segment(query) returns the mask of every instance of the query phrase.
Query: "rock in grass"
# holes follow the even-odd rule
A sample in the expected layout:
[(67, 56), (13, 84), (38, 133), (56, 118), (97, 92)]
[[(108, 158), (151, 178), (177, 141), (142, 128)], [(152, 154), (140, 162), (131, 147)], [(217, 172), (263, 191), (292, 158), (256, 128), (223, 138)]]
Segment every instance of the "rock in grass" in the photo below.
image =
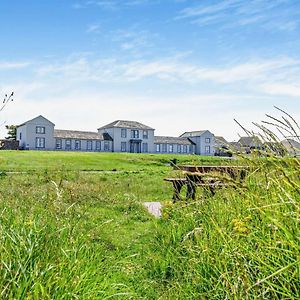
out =
[(142, 204), (146, 207), (150, 214), (154, 215), (155, 217), (160, 218), (162, 214), (161, 213), (162, 206), (160, 202), (146, 202)]

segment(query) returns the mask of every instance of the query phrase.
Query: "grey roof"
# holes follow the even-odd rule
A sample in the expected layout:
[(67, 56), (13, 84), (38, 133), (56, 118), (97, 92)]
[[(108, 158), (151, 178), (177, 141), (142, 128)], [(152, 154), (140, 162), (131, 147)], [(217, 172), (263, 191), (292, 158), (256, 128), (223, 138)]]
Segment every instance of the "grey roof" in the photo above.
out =
[(104, 140), (104, 139), (103, 135), (96, 132), (79, 131), (67, 130), (55, 129), (54, 132), (54, 138), (74, 139), (87, 140)]
[(288, 152), (300, 152), (300, 143), (292, 139), (286, 139), (281, 142), (283, 146), (287, 149)]
[(229, 145), (232, 150), (236, 151), (240, 151), (241, 149), (241, 144), (238, 142), (230, 142)]
[(195, 137), (200, 136), (204, 133), (208, 131), (209, 130), (200, 130), (198, 131), (194, 131), (184, 132), (184, 133), (179, 136), (181, 137)]
[(220, 136), (215, 136), (215, 140), (216, 144), (224, 145), (228, 145), (229, 144), (224, 137)]
[(134, 121), (121, 120), (117, 120), (113, 122), (106, 125), (102, 127), (98, 128), (98, 130), (100, 129), (117, 128), (122, 128), (137, 129), (154, 130), (154, 129), (148, 126), (138, 122)]
[(43, 116), (41, 115), (38, 116), (23, 123), (16, 126), (16, 127), (20, 127), (32, 121), (33, 121), (38, 118), (41, 117), (50, 123), (55, 126), (55, 124)]
[(244, 137), (240, 137), (239, 141), (237, 142), (242, 146), (258, 145), (262, 143), (258, 137), (256, 136), (248, 136)]
[(193, 144), (194, 145), (195, 143), (188, 139), (189, 138), (183, 137), (178, 137), (160, 136), (154, 136), (154, 143), (161, 144), (184, 144), (189, 145)]

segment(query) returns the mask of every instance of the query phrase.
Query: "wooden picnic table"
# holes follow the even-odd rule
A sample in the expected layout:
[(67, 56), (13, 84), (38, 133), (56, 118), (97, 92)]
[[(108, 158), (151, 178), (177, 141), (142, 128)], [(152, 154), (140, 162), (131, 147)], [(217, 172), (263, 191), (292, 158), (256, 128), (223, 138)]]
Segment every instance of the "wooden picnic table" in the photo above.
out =
[[(199, 186), (204, 188), (208, 188), (214, 195), (216, 188), (234, 187), (236, 182), (243, 181), (246, 176), (247, 172), (247, 166), (217, 165), (203, 165), (199, 166), (193, 165), (173, 165), (174, 170), (180, 170), (184, 176), (183, 178), (165, 178), (165, 181), (172, 182), (174, 191), (173, 196), (174, 201), (180, 199), (180, 191), (185, 184), (187, 186), (186, 199), (191, 199), (189, 198), (195, 199), (196, 195), (196, 187)], [(224, 180), (224, 176), (228, 175), (231, 180), (230, 182)]]

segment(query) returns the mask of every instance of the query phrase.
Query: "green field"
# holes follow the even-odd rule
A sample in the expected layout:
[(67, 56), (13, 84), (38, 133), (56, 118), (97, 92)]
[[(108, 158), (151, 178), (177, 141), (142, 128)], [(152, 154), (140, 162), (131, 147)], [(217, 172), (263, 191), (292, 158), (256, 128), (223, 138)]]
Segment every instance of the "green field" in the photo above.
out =
[[(108, 153), (41, 152), (20, 151), (0, 151), (0, 299), (300, 299), (300, 293), (300, 227), (300, 211), (299, 198), (300, 190), (299, 159), (287, 159), (247, 157), (232, 161), (224, 159), (192, 156), (147, 155)], [(240, 163), (247, 164), (251, 170), (245, 182), (236, 189), (219, 190), (213, 197), (208, 191), (198, 191), (196, 201), (171, 203), (172, 187), (162, 179), (173, 174), (168, 162), (175, 157), (182, 163), (203, 164), (217, 164)], [(162, 219), (156, 219), (148, 214), (141, 204), (146, 201), (160, 201), (164, 206)], [(81, 172), (85, 170), (101, 172)]]
[[(44, 170), (46, 169), (52, 171), (62, 170), (75, 171), (94, 170), (98, 171), (105, 170), (109, 171), (113, 170), (124, 171), (139, 171), (148, 170), (153, 167), (156, 171), (158, 167), (166, 167), (169, 163), (171, 159), (176, 158), (178, 163), (205, 164), (219, 164), (221, 159), (216, 157), (203, 157), (192, 155), (180, 155), (158, 154), (142, 154), (108, 153), (69, 152), (60, 151), (0, 151), (0, 169), (3, 171), (31, 171)], [(223, 159), (224, 163), (228, 163), (227, 160)]]

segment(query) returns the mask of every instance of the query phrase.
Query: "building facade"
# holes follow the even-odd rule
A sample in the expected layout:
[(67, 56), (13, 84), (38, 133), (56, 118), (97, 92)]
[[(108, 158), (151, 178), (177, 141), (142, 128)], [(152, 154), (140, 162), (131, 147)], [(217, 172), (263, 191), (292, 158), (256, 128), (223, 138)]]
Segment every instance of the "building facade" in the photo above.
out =
[(154, 144), (154, 129), (141, 123), (134, 121), (130, 121), (118, 120), (113, 122), (102, 127), (98, 128), (98, 134), (108, 134), (113, 139), (113, 145), (112, 152), (120, 152), (143, 153), (152, 153)]
[(180, 137), (155, 136), (154, 141), (154, 152), (157, 153), (165, 153), (184, 154), (195, 154), (195, 152), (196, 144), (188, 138)]
[(142, 153), (162, 153), (185, 154), (214, 155), (214, 135), (207, 130), (202, 131), (186, 132), (179, 137), (155, 136), (154, 133), (155, 129), (141, 123), (134, 121), (118, 120), (101, 127), (95, 132), (55, 129), (55, 124), (41, 115), (17, 126), (17, 140), (19, 141), (20, 149), (33, 150), (81, 151), (96, 152), (119, 152)]
[(202, 130), (200, 131), (195, 131), (185, 132), (179, 137), (183, 137), (188, 138), (195, 144), (195, 154), (202, 155), (206, 155), (211, 156), (209, 155), (214, 155), (215, 151), (215, 139), (214, 134), (207, 130)]

